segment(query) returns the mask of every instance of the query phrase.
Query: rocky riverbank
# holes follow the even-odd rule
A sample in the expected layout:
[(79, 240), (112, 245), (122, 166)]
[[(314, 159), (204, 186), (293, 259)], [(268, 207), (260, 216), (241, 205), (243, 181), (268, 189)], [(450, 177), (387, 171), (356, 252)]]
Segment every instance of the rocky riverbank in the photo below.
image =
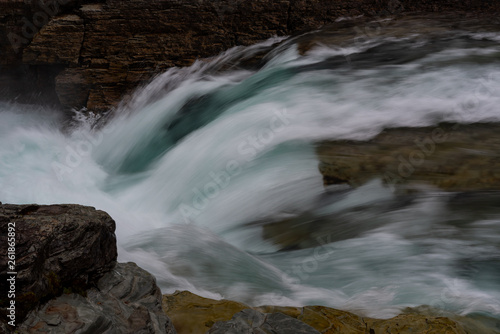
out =
[[(86, 108), (97, 111), (106, 110), (123, 100), (128, 92), (170, 67), (190, 65), (197, 59), (216, 55), (232, 46), (253, 44), (271, 37), (288, 35), (317, 28), (334, 23), (340, 17), (354, 17), (362, 15), (367, 19), (378, 19), (417, 11), (439, 13), (459, 12), (460, 18), (479, 14), (493, 16), (500, 11), (500, 3), (488, 1), (450, 1), (416, 2), (404, 0), (376, 1), (366, 0), (334, 1), (319, 0), (313, 1), (286, 0), (280, 1), (219, 0), (215, 1), (179, 1), (163, 0), (159, 1), (71, 0), (32, 1), (14, 0), (0, 2), (0, 99), (24, 102), (47, 103), (66, 108)], [(350, 28), (362, 37), (373, 31), (362, 22)]]
[[(114, 220), (105, 212), (78, 205), (0, 205), (1, 254), (7, 254), (9, 248), (15, 256), (15, 262), (8, 262), (6, 255), (1, 258), (1, 287), (3, 292), (14, 290), (15, 298), (11, 298), (4, 292), (0, 300), (1, 332), (42, 333), (176, 333), (168, 318), (161, 309), (161, 293), (153, 276), (132, 263), (116, 263), (117, 251)], [(9, 233), (14, 233), (15, 244), (8, 244)], [(7, 278), (12, 278), (12, 283), (8, 283)]]
[[(205, 298), (183, 291), (168, 295), (164, 295), (163, 300), (164, 309), (172, 320), (178, 334), (199, 333), (260, 333), (257, 328), (262, 329), (266, 333), (320, 333), (324, 334), (343, 333), (355, 334), (376, 333), (457, 333), (467, 333), (470, 329), (482, 330), (479, 323), (472, 319), (457, 316), (453, 320), (444, 316), (432, 315), (427, 311), (416, 309), (408, 309), (396, 317), (385, 320), (359, 316), (353, 313), (321, 306), (290, 307), (268, 306), (251, 307), (238, 302), (227, 300), (214, 300)], [(269, 317), (276, 314), (280, 314), (279, 318)], [(272, 327), (276, 332), (265, 331)]]
[[(368, 333), (465, 333), (481, 324), (473, 319), (456, 317), (452, 319), (416, 310), (410, 310), (392, 319), (382, 320), (363, 317), (347, 312), (320, 306), (292, 307), (263, 306), (253, 307), (233, 301), (205, 299), (186, 291), (162, 296), (153, 276), (133, 263), (116, 263), (116, 241), (114, 233), (114, 221), (106, 213), (93, 208), (74, 205), (0, 205), (1, 253), (7, 254), (8, 226), (15, 226), (15, 269), (17, 273), (15, 281), (15, 312), (9, 312), (10, 302), (4, 295), (1, 300), (2, 321), (0, 327), (3, 332), (39, 333), (43, 332), (58, 333), (212, 333)], [(7, 260), (4, 256), (1, 263), (2, 291), (7, 291)], [(6, 323), (10, 314), (14, 314), (15, 328)]]

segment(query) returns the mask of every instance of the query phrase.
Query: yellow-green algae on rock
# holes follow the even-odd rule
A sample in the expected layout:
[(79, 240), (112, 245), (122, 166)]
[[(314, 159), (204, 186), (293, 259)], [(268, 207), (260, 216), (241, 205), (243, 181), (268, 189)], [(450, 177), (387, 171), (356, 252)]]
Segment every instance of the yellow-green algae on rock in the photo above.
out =
[(207, 332), (215, 322), (230, 320), (234, 314), (249, 308), (265, 313), (273, 313), (280, 312), (297, 319), (316, 329), (323, 334), (366, 334), (389, 333), (393, 334), (406, 333), (447, 334), (464, 334), (468, 333), (462, 324), (447, 317), (433, 316), (409, 308), (402, 314), (390, 319), (376, 319), (359, 316), (349, 312), (322, 306), (291, 307), (269, 306), (252, 307), (238, 302), (227, 300), (215, 300), (201, 297), (187, 291), (178, 291), (172, 294), (163, 295), (163, 307), (179, 334), (201, 334)]

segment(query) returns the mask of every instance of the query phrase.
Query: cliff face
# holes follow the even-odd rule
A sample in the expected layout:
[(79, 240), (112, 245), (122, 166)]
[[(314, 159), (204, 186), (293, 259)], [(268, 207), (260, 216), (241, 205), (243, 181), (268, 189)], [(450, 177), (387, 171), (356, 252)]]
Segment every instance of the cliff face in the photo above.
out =
[(45, 1), (1, 0), (0, 5), (0, 100), (15, 99), (26, 102), (51, 103), (68, 108), (86, 107), (92, 110), (104, 110), (117, 104), (127, 92), (169, 67), (190, 65), (195, 59), (212, 56), (235, 45), (248, 45), (275, 35), (287, 35), (333, 23), (337, 17), (362, 15), (376, 17), (399, 14), (410, 11), (428, 11), (469, 10), (491, 12), (500, 11), (500, 4), (486, 1), (422, 1), (417, 4), (411, 1), (347, 0), (334, 1), (322, 0), (309, 1), (297, 0), (262, 1), (239, 0), (158, 0), (153, 1), (137, 0), (122, 1), (114, 0), (49, 0)]

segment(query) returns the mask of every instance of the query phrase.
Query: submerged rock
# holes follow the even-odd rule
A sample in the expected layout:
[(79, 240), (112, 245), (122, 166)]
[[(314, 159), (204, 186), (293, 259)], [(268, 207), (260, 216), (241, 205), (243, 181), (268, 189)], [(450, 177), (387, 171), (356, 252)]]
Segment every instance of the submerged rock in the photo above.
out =
[(206, 334), (222, 334), (226, 333), (237, 334), (287, 334), (291, 333), (300, 334), (320, 334), (319, 332), (310, 326), (300, 321), (282, 313), (265, 314), (252, 309), (246, 309), (234, 315), (230, 321), (216, 323)]

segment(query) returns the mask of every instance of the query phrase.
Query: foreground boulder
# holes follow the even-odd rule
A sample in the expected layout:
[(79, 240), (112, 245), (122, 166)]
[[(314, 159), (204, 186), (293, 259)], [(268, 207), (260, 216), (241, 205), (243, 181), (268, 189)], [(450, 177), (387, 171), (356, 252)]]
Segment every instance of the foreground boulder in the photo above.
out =
[[(95, 283), (116, 264), (117, 252), (115, 232), (115, 222), (108, 214), (90, 207), (75, 205), (0, 205), (0, 254), (7, 254), (7, 239), (9, 227), (15, 227), (15, 264), (8, 272), (17, 272), (15, 283), (16, 292), (16, 322), (20, 322), (29, 311), (41, 304), (61, 294), (64, 290), (82, 293), (91, 285)], [(2, 292), (7, 290), (7, 256), (2, 256), (0, 260)], [(1, 298), (1, 305), (2, 320), (6, 319), (5, 313), (9, 300)]]
[[(198, 296), (186, 291), (163, 296), (163, 307), (171, 319), (179, 334), (188, 334), (255, 333), (320, 333), (325, 334), (344, 333), (348, 334), (385, 333), (396, 334), (400, 333), (455, 334), (465, 334), (471, 328), (477, 328), (471, 319), (467, 319), (467, 329), (461, 324), (464, 319), (460, 318), (460, 322), (450, 318), (427, 314), (414, 309), (408, 309), (405, 313), (390, 319), (376, 319), (359, 316), (349, 312), (321, 306), (289, 307), (269, 306), (253, 307), (237, 302), (226, 300), (214, 300)], [(296, 332), (289, 329), (292, 325), (296, 328)]]
[(5, 286), (5, 276), (15, 276), (15, 299), (1, 299), (2, 307), (2, 321), (5, 321), (7, 308), (11, 300), (15, 300), (15, 325), (0, 322), (0, 333), (18, 332), (25, 333), (77, 333), (82, 334), (117, 333), (172, 334), (176, 333), (161, 306), (161, 292), (153, 276), (133, 263), (116, 264), (117, 252), (114, 221), (108, 214), (95, 208), (76, 205), (4, 205), (0, 204), (0, 250), (4, 255), (12, 251), (15, 255), (15, 264), (6, 261), (7, 257), (2, 257), (2, 290), (5, 291), (12, 286)]

